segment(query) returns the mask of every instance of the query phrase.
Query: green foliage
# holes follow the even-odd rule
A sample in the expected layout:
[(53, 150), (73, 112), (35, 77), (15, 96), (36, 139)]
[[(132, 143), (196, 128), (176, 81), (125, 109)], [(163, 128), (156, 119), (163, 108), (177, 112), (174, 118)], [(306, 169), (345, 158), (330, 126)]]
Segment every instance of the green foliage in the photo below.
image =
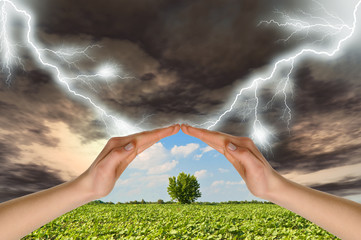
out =
[(159, 204), (164, 204), (164, 201), (161, 199), (160, 199), (156, 202)]
[(93, 201), (87, 204), (95, 204), (93, 205), (102, 204), (106, 204), (102, 201), (100, 200), (97, 200)]
[(179, 174), (177, 178), (173, 177), (169, 178), (169, 185), (167, 189), (168, 193), (172, 199), (172, 200), (176, 200), (182, 204), (186, 203), (186, 204), (194, 202), (197, 198), (201, 197), (201, 193), (199, 190), (200, 186), (195, 176), (194, 175), (186, 174), (183, 172)]
[(45, 239), (70, 239), (74, 240), (83, 239), (101, 240), (106, 239), (250, 239), (328, 239), (337, 239), (337, 238), (301, 217), (276, 205), (270, 204), (227, 204), (207, 205), (191, 204), (187, 205), (171, 204), (139, 204), (135, 205), (125, 204), (98, 204), (92, 203), (81, 207), (66, 214), (49, 223), (27, 236), (22, 240)]

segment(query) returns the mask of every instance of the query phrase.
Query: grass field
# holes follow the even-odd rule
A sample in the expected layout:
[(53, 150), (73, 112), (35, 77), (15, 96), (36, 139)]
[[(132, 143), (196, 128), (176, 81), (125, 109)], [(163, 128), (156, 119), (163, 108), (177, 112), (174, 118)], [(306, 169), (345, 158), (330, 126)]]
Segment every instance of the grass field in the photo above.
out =
[(37, 230), (23, 239), (337, 239), (332, 235), (299, 216), (289, 211), (272, 204), (228, 204), (208, 205), (148, 204), (88, 204), (66, 214)]

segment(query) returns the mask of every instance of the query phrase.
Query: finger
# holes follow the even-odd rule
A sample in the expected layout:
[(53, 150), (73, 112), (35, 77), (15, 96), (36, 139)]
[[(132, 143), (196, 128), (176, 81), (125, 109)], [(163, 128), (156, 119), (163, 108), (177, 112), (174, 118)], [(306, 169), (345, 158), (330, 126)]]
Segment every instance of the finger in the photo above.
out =
[(101, 159), (102, 159), (110, 153), (113, 149), (118, 148), (124, 146), (130, 142), (131, 140), (129, 137), (129, 136), (125, 137), (113, 137), (109, 139), (105, 146), (99, 154), (95, 162), (101, 161)]
[(187, 125), (182, 125), (182, 131), (187, 134), (194, 137), (198, 138), (209, 145), (214, 148), (221, 153), (224, 154), (224, 151), (226, 139), (232, 138), (236, 138), (235, 137), (230, 135), (214, 131), (207, 130), (205, 129), (197, 128)]
[(217, 134), (219, 136), (216, 132), (210, 131), (205, 129), (197, 128), (187, 125), (182, 124), (182, 131), (187, 134), (191, 136), (195, 137), (205, 142), (209, 143), (213, 143), (213, 145), (221, 145), (221, 143), (218, 138), (216, 142), (214, 138)]
[(116, 177), (119, 178), (120, 176), (132, 161), (136, 158), (137, 154), (137, 152), (135, 148), (133, 143), (129, 143), (123, 148), (122, 148), (126, 153), (126, 157), (122, 160), (118, 161), (118, 166), (116, 172)]
[(232, 155), (227, 152), (225, 152), (225, 156), (227, 159), (234, 167), (244, 180), (245, 178), (246, 180), (245, 175), (245, 169), (244, 167), (239, 160), (238, 160)]
[(136, 142), (137, 153), (139, 154), (160, 140), (164, 138), (175, 134), (179, 131), (180, 127), (179, 124), (177, 124), (164, 128), (156, 129), (154, 130), (140, 133), (135, 136), (134, 139)]
[(251, 139), (246, 137), (239, 137), (219, 132), (202, 129), (186, 125), (182, 125), (182, 130), (187, 134), (198, 138), (205, 142), (212, 147), (223, 154), (225, 153), (225, 146), (227, 142), (232, 142), (236, 144), (241, 147), (248, 148), (250, 152), (254, 154), (259, 160), (263, 162), (268, 162), (264, 158), (262, 154)]
[[(195, 137), (203, 141), (202, 138), (203, 135), (204, 134), (199, 131), (196, 130), (199, 128), (195, 128), (195, 131), (191, 132), (189, 130), (191, 127), (188, 125), (182, 124), (181, 128), (184, 133), (191, 136)], [(210, 146), (215, 149), (219, 152), (223, 154), (225, 152), (220, 147), (209, 142), (204, 141), (206, 143)]]
[(267, 160), (263, 157), (262, 153), (258, 150), (257, 146), (254, 144), (253, 140), (247, 137), (238, 137), (232, 140), (231, 141), (231, 142), (240, 147), (242, 147), (246, 148), (253, 154), (261, 161), (263, 162), (267, 162)]
[(179, 123), (168, 127), (157, 129), (150, 131), (138, 133), (128, 137), (131, 142), (126, 145), (127, 146), (114, 148), (111, 152), (118, 151), (121, 153), (123, 152), (134, 153), (123, 159), (119, 158), (118, 159), (117, 177), (119, 177), (129, 164), (134, 160), (136, 156), (155, 143), (164, 138), (176, 134), (180, 128)]
[(247, 172), (251, 172), (255, 173), (259, 168), (260, 164), (264, 165), (264, 162), (259, 159), (247, 148), (242, 146), (237, 146), (236, 144), (229, 142), (226, 149), (227, 152), (226, 156), (227, 155), (229, 154), (230, 158), (234, 158), (234, 161), (238, 162), (242, 165), (244, 169), (243, 171), (246, 176)]
[(119, 147), (114, 148), (100, 161), (95, 164), (95, 167), (99, 166), (100, 167), (104, 169), (105, 171), (109, 173), (115, 171), (117, 177), (121, 176), (120, 175), (134, 158), (135, 158), (136, 154), (135, 148), (133, 143), (128, 143), (127, 145)]
[[(164, 128), (157, 129), (152, 131), (138, 133), (124, 137), (113, 137), (109, 139), (107, 143), (103, 149), (100, 153), (95, 161), (95, 164), (100, 161), (111, 152), (114, 148), (118, 148), (124, 146), (130, 142), (134, 142), (134, 143), (138, 141), (137, 146), (141, 146), (141, 151), (140, 152), (144, 150), (144, 146), (142, 147), (145, 143), (145, 141), (149, 141), (149, 137), (153, 137), (153, 140), (159, 141), (160, 139), (165, 137), (169, 135), (176, 134), (179, 130), (179, 124), (177, 125), (178, 124), (172, 126)], [(155, 142), (149, 144), (148, 147), (150, 146), (154, 144)], [(173, 133), (172, 131), (171, 129), (173, 129)], [(147, 147), (147, 146), (145, 146), (146, 149)]]

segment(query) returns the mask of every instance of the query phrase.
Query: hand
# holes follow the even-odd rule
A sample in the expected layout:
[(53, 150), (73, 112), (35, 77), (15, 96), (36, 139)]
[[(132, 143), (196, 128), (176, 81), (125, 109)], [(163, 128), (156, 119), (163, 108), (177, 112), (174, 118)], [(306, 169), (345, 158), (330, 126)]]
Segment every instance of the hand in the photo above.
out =
[(84, 173), (74, 180), (62, 184), (42, 191), (5, 202), (0, 204), (0, 239), (19, 239), (35, 229), (36, 229), (55, 218), (67, 212), (88, 202), (105, 196), (110, 193), (114, 186), (116, 181), (132, 160), (139, 154), (163, 138), (177, 133), (180, 129), (180, 125), (174, 125), (169, 127), (140, 133), (125, 137), (111, 138), (90, 167)]
[(248, 188), (252, 194), (258, 197), (269, 200), (272, 194), (277, 192), (281, 182), (285, 180), (284, 178), (275, 171), (264, 157), (259, 151), (251, 139), (244, 137), (238, 137), (222, 133), (193, 127), (186, 125), (182, 125), (182, 131), (187, 134), (200, 139), (224, 155), (232, 164), (244, 180)]
[(124, 137), (119, 137), (111, 138), (90, 167), (80, 176), (74, 181), (80, 181), (88, 193), (90, 193), (91, 198), (95, 199), (103, 197), (110, 193), (119, 177), (136, 156), (163, 138), (175, 134), (179, 131), (180, 127), (179, 124), (168, 127), (140, 133)]

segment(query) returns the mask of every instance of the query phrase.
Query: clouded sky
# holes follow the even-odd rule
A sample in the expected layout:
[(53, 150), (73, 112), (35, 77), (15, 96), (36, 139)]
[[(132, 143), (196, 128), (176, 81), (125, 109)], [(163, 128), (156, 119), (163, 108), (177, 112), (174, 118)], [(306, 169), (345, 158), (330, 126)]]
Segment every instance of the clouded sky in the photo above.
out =
[[(116, 123), (85, 100), (69, 92), (64, 84), (57, 78), (53, 68), (42, 66), (31, 48), (27, 48), (25, 34), (27, 26), (24, 17), (14, 17), (9, 23), (9, 36), (14, 39), (16, 54), (22, 58), (21, 63), (13, 65), (10, 85), (6, 83), (8, 73), (4, 67), (1, 73), (0, 100), (0, 202), (56, 185), (79, 175), (91, 164), (110, 136), (127, 134), (142, 129), (150, 129), (178, 122), (200, 124), (217, 119), (230, 105), (239, 91), (257, 77), (268, 76), (275, 62), (284, 57), (290, 56), (304, 47), (320, 50), (336, 49), (337, 42), (348, 34), (353, 23), (353, 11), (356, 1), (348, 1), (348, 5), (337, 1), (290, 1), (183, 1), (179, 2), (161, 1), (65, 1), (16, 0), (16, 5), (32, 14), (32, 32), (40, 54), (49, 62), (61, 70), (61, 77), (76, 92), (88, 97), (95, 103), (120, 120)], [(262, 102), (257, 115), (271, 132), (270, 148), (263, 151), (274, 168), (288, 178), (314, 188), (361, 201), (361, 124), (360, 71), (361, 50), (357, 43), (360, 39), (361, 26), (355, 28), (355, 33), (342, 47), (336, 57), (319, 57), (309, 54), (296, 62), (285, 90), (288, 96), (287, 101), (292, 110), (292, 119), (287, 130), (288, 112), (281, 92), (267, 105), (274, 94), (282, 90), (291, 68), (290, 64), (284, 65), (275, 77), (259, 86), (257, 93)], [(253, 199), (239, 175), (225, 158), (198, 140), (180, 133), (158, 143), (138, 157), (121, 176), (113, 192), (105, 200), (117, 201), (169, 199), (166, 190), (168, 178), (182, 171), (196, 175), (201, 185), (202, 201), (219, 201)], [(213, 129), (236, 135), (251, 136), (255, 102), (254, 90), (248, 92), (236, 102), (235, 109), (224, 117)], [(299, 28), (295, 25), (285, 27), (259, 22), (271, 19), (291, 22), (301, 18), (303, 26), (318, 24), (315, 28)], [(9, 6), (8, 17), (18, 16)], [(114, 76), (108, 72), (110, 68), (118, 69)], [(1, 63), (5, 64), (3, 47)], [(361, 20), (361, 10), (355, 15)]]

